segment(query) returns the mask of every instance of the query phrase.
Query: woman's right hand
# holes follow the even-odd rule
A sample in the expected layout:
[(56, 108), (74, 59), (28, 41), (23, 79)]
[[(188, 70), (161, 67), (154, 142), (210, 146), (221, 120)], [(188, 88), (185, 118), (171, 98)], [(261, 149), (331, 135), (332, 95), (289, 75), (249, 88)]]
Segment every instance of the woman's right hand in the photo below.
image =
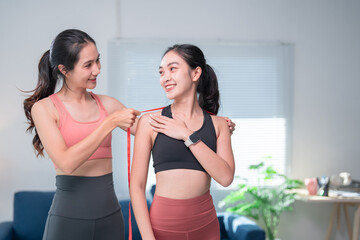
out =
[(109, 116), (112, 121), (116, 126), (121, 128), (125, 130), (126, 129), (132, 127), (136, 120), (138, 115), (142, 114), (141, 113), (140, 111), (130, 108), (124, 108), (120, 110), (118, 110), (116, 111), (109, 115)]

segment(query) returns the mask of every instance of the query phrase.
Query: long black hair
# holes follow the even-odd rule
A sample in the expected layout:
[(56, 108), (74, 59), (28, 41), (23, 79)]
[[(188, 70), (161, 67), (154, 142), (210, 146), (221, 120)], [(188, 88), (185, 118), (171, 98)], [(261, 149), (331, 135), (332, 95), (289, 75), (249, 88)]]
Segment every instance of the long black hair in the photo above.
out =
[(209, 112), (216, 114), (218, 113), (220, 102), (220, 96), (218, 88), (218, 82), (217, 77), (212, 67), (207, 64), (203, 53), (200, 48), (194, 45), (188, 44), (177, 44), (168, 48), (163, 55), (164, 56), (171, 51), (175, 51), (190, 67), (193, 70), (199, 66), (202, 70), (202, 71), (197, 88), (197, 93), (199, 94), (198, 99), (200, 107)]
[(96, 45), (94, 40), (85, 32), (75, 29), (69, 29), (59, 33), (52, 43), (50, 49), (43, 54), (38, 65), (38, 80), (36, 88), (30, 92), (34, 93), (24, 100), (23, 105), (26, 117), (28, 120), (29, 126), (26, 131), (31, 132), (35, 128), (35, 135), (33, 139), (33, 146), (37, 152), (37, 156), (42, 155), (43, 157), (43, 146), (36, 130), (34, 122), (31, 115), (31, 107), (38, 101), (49, 96), (54, 93), (58, 81), (65, 78), (58, 68), (60, 64), (64, 66), (66, 72), (71, 71), (79, 59), (79, 53), (88, 43), (92, 43)]

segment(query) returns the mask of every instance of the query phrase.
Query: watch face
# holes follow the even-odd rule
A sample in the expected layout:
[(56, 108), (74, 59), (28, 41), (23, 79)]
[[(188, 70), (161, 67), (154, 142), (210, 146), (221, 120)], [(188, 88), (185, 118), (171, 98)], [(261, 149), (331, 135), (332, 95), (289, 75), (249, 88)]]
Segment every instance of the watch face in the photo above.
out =
[(200, 138), (199, 134), (195, 133), (193, 133), (193, 134), (189, 136), (190, 140), (194, 143), (198, 142), (200, 139)]

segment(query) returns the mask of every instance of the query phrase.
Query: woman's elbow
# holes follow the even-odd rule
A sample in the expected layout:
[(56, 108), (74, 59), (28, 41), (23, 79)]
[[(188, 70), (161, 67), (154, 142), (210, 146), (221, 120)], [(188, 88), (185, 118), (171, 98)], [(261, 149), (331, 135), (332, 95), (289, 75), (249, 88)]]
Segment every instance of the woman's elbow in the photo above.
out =
[(64, 174), (68, 175), (72, 175), (75, 171), (75, 169), (69, 168), (59, 168)]
[(135, 188), (134, 184), (130, 181), (129, 190), (130, 197), (131, 199), (133, 194), (134, 196), (134, 191), (136, 191)]
[(234, 173), (232, 170), (231, 173), (227, 174), (221, 178), (218, 182), (221, 186), (226, 187), (228, 187), (233, 181), (234, 177)]
[(231, 185), (230, 184), (233, 182), (233, 178), (235, 177), (231, 176), (226, 178), (225, 178), (220, 181), (222, 182), (219, 182), (221, 186), (222, 185), (223, 187), (227, 187)]
[(145, 194), (145, 186), (144, 186), (141, 184), (140, 184), (133, 180), (131, 180), (130, 183), (129, 189), (130, 195), (137, 195), (139, 193), (144, 192)]
[(64, 174), (69, 175), (73, 174), (78, 167), (77, 167), (70, 163), (66, 163), (56, 164), (56, 163), (54, 164), (58, 167), (57, 168), (61, 170)]

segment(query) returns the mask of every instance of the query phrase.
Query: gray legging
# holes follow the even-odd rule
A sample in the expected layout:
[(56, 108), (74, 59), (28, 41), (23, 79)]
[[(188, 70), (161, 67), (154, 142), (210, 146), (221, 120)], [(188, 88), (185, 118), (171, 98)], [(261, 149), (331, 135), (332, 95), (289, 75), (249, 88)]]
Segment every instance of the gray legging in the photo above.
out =
[(56, 183), (57, 189), (48, 216), (43, 237), (43, 240), (61, 240), (65, 239), (70, 240), (74, 239), (79, 240), (114, 240), (125, 239), (124, 226), (124, 222), (121, 210), (116, 196), (114, 191), (112, 173), (97, 177), (89, 177), (61, 175), (56, 175)]

